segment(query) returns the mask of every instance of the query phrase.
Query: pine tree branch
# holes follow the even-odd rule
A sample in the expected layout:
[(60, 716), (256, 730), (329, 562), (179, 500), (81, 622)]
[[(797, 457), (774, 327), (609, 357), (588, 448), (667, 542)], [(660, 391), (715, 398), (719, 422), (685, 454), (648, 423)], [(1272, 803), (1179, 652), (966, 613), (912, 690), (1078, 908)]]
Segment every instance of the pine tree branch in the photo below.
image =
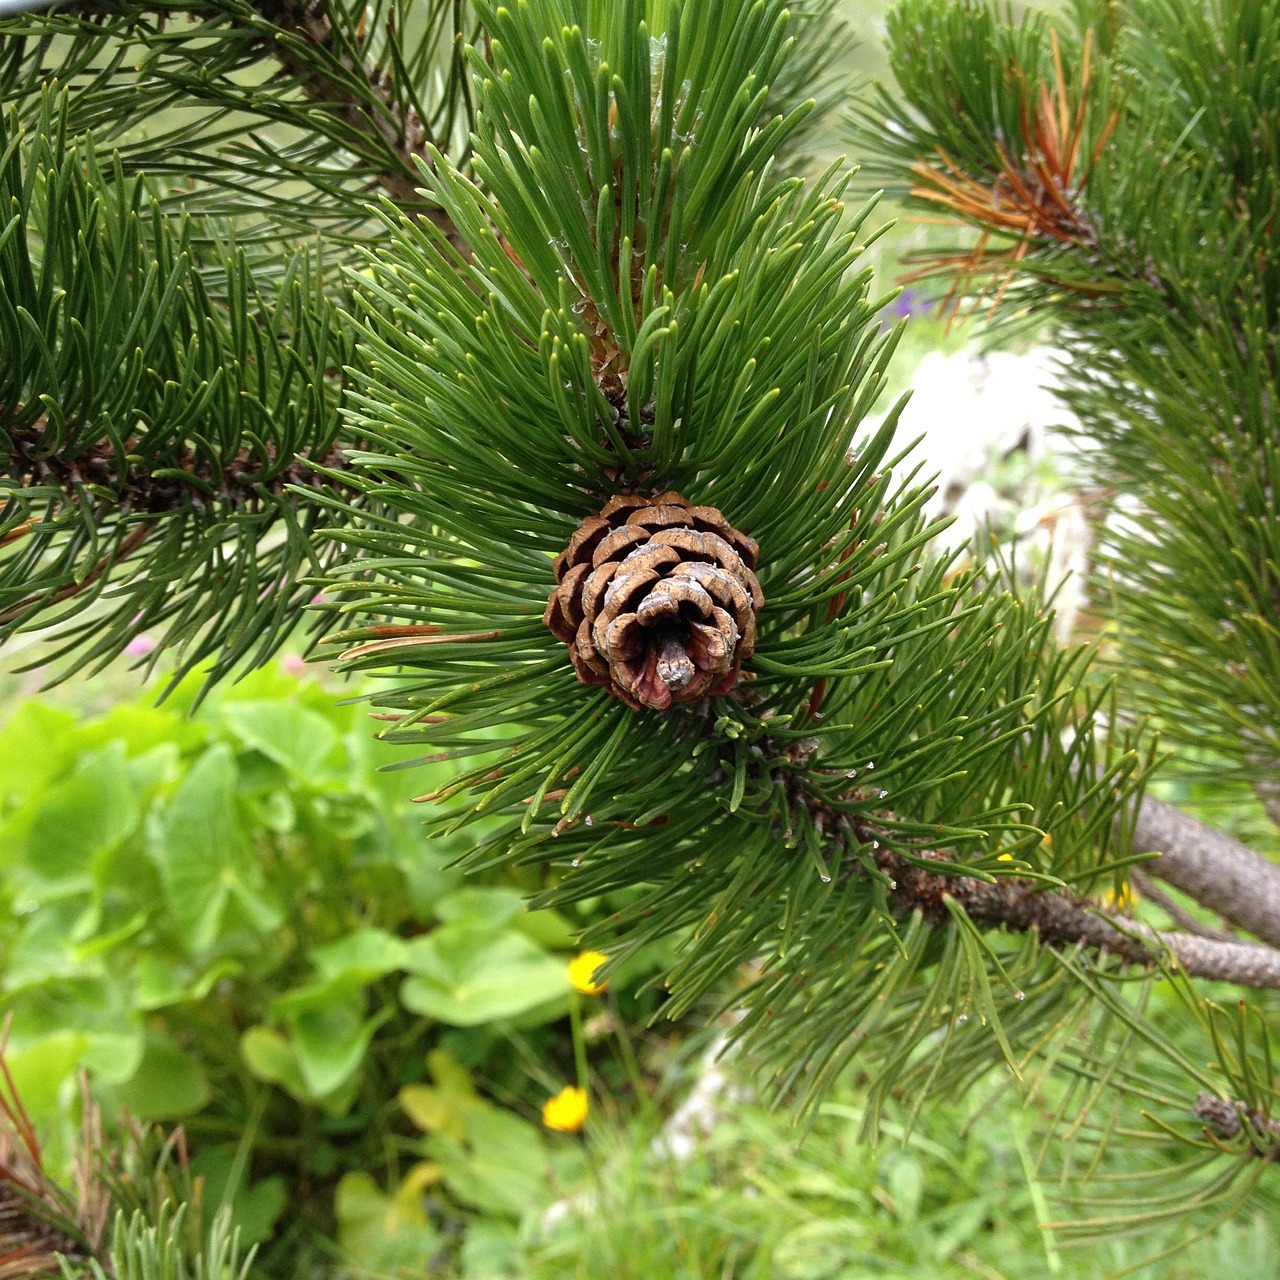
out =
[(1156, 884), (1139, 869), (1135, 868), (1130, 872), (1130, 883), (1141, 898), (1154, 904), (1167, 914), (1179, 926), (1187, 932), (1203, 937), (1225, 942), (1238, 942), (1238, 937), (1224, 930), (1200, 921), (1190, 912), (1186, 910), (1170, 895), (1157, 888)]
[[(1132, 964), (1150, 967), (1172, 961), (1189, 976), (1227, 981), (1250, 988), (1280, 990), (1280, 950), (1258, 944), (1224, 942), (1186, 933), (1158, 931), (1138, 922), (1119, 918), (1061, 891), (1042, 891), (1012, 877), (991, 883), (967, 875), (932, 872), (882, 846), (876, 850), (877, 867), (890, 878), (892, 899), (904, 913), (919, 909), (928, 920), (941, 924), (951, 920), (947, 899), (957, 904), (978, 926), (1024, 932), (1034, 929), (1046, 944), (1063, 947), (1083, 946), (1090, 950), (1112, 954)], [(940, 854), (924, 854), (928, 860), (946, 861)]]
[[(448, 215), (440, 208), (426, 205), (418, 190), (419, 178), (415, 160), (428, 160), (427, 144), (444, 142), (430, 138), (420, 112), (412, 102), (401, 100), (394, 94), (392, 77), (369, 67), (346, 42), (332, 20), (325, 0), (272, 0), (257, 6), (263, 18), (291, 38), (271, 40), (271, 53), (309, 99), (333, 108), (351, 131), (368, 137), (388, 161), (375, 175), (381, 187), (399, 207), (425, 217), (442, 230), (457, 248), (465, 244)], [(315, 60), (302, 55), (299, 39), (321, 51), (333, 65), (333, 75), (321, 70)]]
[[(241, 445), (232, 456), (215, 460), (189, 445), (175, 453), (141, 456), (142, 440), (137, 434), (125, 438), (122, 459), (107, 440), (98, 440), (80, 452), (50, 453), (47, 448), (48, 419), (44, 414), (30, 427), (7, 422), (7, 406), (0, 406), (0, 420), (10, 440), (7, 477), (22, 488), (55, 488), (62, 491), (70, 504), (79, 503), (85, 494), (111, 492), (110, 509), (121, 516), (137, 513), (158, 514), (191, 505), (198, 509), (221, 501), (241, 511), (259, 511), (267, 498), (282, 495), (289, 486), (316, 484), (323, 473), (331, 486), (334, 482), (331, 472), (346, 469), (346, 456), (338, 445), (330, 444), (315, 457), (306, 449), (285, 462), (286, 455), (270, 441)], [(22, 419), (21, 405), (13, 407), (13, 418)]]
[(368, 236), (370, 197), (384, 193), (409, 214), (438, 226), (460, 248), (454, 224), (422, 194), (418, 160), (426, 160), (433, 145), (462, 167), (467, 166), (475, 105), (465, 50), (482, 35), (471, 0), (266, 0), (261, 5), (244, 0), (92, 0), (80, 5), (62, 5), (21, 22), (0, 20), (0, 58), (6, 65), (0, 100), (14, 103), (23, 120), (37, 112), (49, 84), (69, 92), (69, 131), (91, 134), (99, 153), (116, 157), (124, 172), (159, 180), (163, 208), (238, 220), (241, 242), (310, 236), (322, 228), (335, 246)]
[[(39, 455), (46, 424), (43, 417), (35, 427), (5, 426), (13, 446), (8, 469), (21, 488), (61, 489), (69, 510), (93, 495), (100, 525), (105, 514), (161, 516), (171, 512), (225, 508), (243, 512), (260, 512), (269, 499), (282, 495), (289, 486), (317, 484), (323, 466), (326, 485), (334, 487), (333, 472), (346, 468), (346, 457), (341, 448), (332, 444), (318, 462), (302, 454), (278, 468), (277, 450), (269, 443), (262, 444), (256, 454), (246, 445), (214, 469), (209, 458), (187, 447), (176, 458), (155, 456), (149, 464), (135, 454), (140, 442), (133, 436), (126, 441), (123, 467), (108, 442), (98, 442), (79, 456)], [(125, 563), (159, 530), (154, 518), (120, 529), (117, 543), (81, 576), (52, 592), (38, 592), (0, 609), (0, 629), (89, 591), (103, 576)], [(29, 519), (4, 535), (0, 546), (36, 532), (41, 522)]]
[(57, 604), (76, 597), (90, 589), (106, 574), (131, 557), (143, 544), (154, 529), (154, 525), (140, 524), (121, 537), (113, 549), (102, 556), (83, 576), (50, 593), (33, 595), (0, 610), (0, 627), (7, 627), (22, 620), (34, 611), (48, 609)]
[(1161, 855), (1144, 866), (1145, 872), (1170, 884), (1220, 916), (1273, 946), (1280, 946), (1280, 867), (1244, 844), (1153, 797), (1145, 797), (1138, 812), (1131, 846), (1134, 853), (1154, 852)]
[(301, 580), (330, 563), (338, 551), (317, 527), (321, 512), (293, 486), (342, 489), (338, 407), (351, 343), (332, 300), (318, 252), (291, 251), (259, 282), (251, 255), (232, 244), (200, 245), (189, 220), (165, 219), (139, 179), (104, 173), (88, 146), (67, 147), (65, 97), (13, 135), (0, 123), (0, 173), (0, 203), (12, 204), (18, 215), (0, 262), (0, 330), (8, 340), (0, 367), (0, 644), (19, 631), (50, 628), (68, 666), (109, 661), (143, 629), (157, 638), (152, 653), (177, 653), (181, 670), (212, 657), (212, 679), (243, 659), (263, 661), (297, 625), (314, 589)]

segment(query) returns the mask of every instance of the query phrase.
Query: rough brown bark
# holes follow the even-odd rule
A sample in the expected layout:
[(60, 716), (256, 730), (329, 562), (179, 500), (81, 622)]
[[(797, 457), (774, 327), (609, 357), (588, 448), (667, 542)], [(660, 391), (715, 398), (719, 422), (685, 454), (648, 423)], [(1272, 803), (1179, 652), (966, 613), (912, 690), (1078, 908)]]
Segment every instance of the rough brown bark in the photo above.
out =
[(1144, 799), (1137, 816), (1132, 845), (1133, 853), (1155, 852), (1161, 856), (1144, 865), (1143, 871), (1177, 888), (1208, 909), (1273, 946), (1280, 946), (1280, 867), (1241, 842), (1193, 818), (1169, 804), (1149, 796)]
[(1154, 881), (1136, 868), (1130, 872), (1130, 883), (1136, 894), (1144, 900), (1155, 905), (1165, 912), (1176, 925), (1187, 932), (1203, 937), (1226, 942), (1239, 942), (1239, 938), (1226, 930), (1204, 923), (1180, 905), (1174, 898), (1157, 887)]
[(1260, 989), (1280, 989), (1280, 950), (1258, 944), (1227, 942), (1181, 932), (1161, 932), (1138, 922), (1113, 916), (1062, 891), (1041, 891), (1010, 877), (991, 883), (969, 876), (931, 871), (881, 847), (877, 854), (878, 865), (892, 880), (894, 900), (906, 911), (918, 909), (929, 919), (941, 923), (951, 918), (946, 899), (951, 898), (978, 926), (1024, 932), (1034, 929), (1045, 943), (1059, 947), (1083, 946), (1091, 950), (1112, 954), (1130, 963), (1144, 966), (1175, 965), (1190, 976), (1228, 981), (1241, 986)]

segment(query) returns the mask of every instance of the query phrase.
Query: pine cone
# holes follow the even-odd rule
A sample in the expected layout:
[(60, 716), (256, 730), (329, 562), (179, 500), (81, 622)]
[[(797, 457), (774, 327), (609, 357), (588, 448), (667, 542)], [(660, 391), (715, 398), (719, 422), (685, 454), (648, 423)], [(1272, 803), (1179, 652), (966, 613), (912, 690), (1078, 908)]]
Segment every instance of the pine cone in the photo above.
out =
[(728, 692), (738, 681), (742, 665), (754, 652), (757, 613), (764, 601), (754, 570), (758, 548), (752, 539), (732, 528), (716, 508), (692, 506), (675, 492), (655, 496), (623, 495), (610, 499), (598, 514), (584, 520), (554, 564), (557, 582), (544, 615), (545, 624), (567, 645), (580, 681), (604, 687), (634, 709), (658, 709)]

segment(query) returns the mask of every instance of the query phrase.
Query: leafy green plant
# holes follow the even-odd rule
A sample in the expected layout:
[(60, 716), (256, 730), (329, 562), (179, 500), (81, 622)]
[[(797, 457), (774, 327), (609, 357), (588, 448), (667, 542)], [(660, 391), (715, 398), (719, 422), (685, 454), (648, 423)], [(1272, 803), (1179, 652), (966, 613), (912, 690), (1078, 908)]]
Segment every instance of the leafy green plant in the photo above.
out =
[[(211, 1211), (230, 1204), (245, 1241), (265, 1239), (280, 1219), (327, 1221), (326, 1196), (338, 1185), (337, 1215), (348, 1237), (359, 1183), (341, 1180), (347, 1171), (381, 1171), (394, 1182), (413, 1155), (412, 1124), (390, 1101), (407, 1085), (421, 1104), (429, 1062), (452, 1063), (446, 1041), (492, 1089), (517, 1086), (523, 1068), (507, 1063), (501, 1029), (515, 1028), (541, 1052), (569, 1007), (566, 962), (583, 919), (524, 909), (536, 873), (466, 886), (450, 864), (471, 840), (424, 841), (409, 801), (415, 789), (453, 776), (447, 763), (411, 773), (377, 771), (360, 711), (335, 705), (332, 690), (264, 670), (187, 716), (193, 683), (160, 708), (128, 703), (84, 722), (37, 700), (19, 706), (0, 735), (0, 853), (5, 869), (0, 935), (0, 989), (12, 1014), (10, 1065), (28, 1109), (69, 1151), (81, 1068), (109, 1116), (123, 1108), (140, 1121), (182, 1122)], [(444, 1184), (456, 1207), (490, 1211), (468, 1162), (542, 1161), (527, 1121), (473, 1094), (474, 1135), (438, 1126), (435, 1143), (466, 1141), (467, 1148), (425, 1152), (445, 1161)]]
[(512, 1265), (517, 1251), (517, 1225), (544, 1211), (557, 1198), (571, 1194), (585, 1177), (585, 1153), (579, 1144), (551, 1139), (535, 1124), (478, 1093), (472, 1074), (443, 1049), (428, 1054), (431, 1083), (407, 1085), (398, 1096), (406, 1115), (425, 1136), (414, 1145), (421, 1156), (389, 1190), (383, 1190), (368, 1172), (349, 1172), (337, 1186), (338, 1242), (349, 1257), (372, 1272), (420, 1266), (444, 1246), (432, 1221), (423, 1196), (442, 1192), (471, 1211), (460, 1263), (465, 1275), (489, 1275), (489, 1268)]

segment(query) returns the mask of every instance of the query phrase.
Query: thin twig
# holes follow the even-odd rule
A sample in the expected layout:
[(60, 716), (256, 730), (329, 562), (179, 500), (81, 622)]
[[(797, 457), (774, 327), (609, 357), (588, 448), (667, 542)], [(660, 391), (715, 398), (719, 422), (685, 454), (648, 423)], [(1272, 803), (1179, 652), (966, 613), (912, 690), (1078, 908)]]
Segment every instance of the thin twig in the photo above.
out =
[(5, 626), (19, 618), (36, 606), (46, 608), (78, 595), (94, 583), (116, 564), (125, 559), (142, 544), (154, 529), (153, 524), (139, 524), (121, 540), (115, 551), (103, 555), (83, 579), (68, 584), (49, 597), (33, 596), (20, 601), (0, 612), (0, 626)]
[[(356, 93), (339, 78), (327, 76), (286, 42), (271, 40), (271, 53), (285, 71), (297, 78), (300, 90), (311, 100), (334, 108), (349, 128), (372, 139), (389, 158), (394, 157), (398, 164), (381, 167), (376, 176), (378, 183), (397, 205), (433, 222), (459, 251), (465, 251), (465, 241), (444, 210), (426, 204), (418, 190), (421, 180), (415, 161), (428, 159), (427, 145), (435, 140), (428, 137), (423, 121), (414, 106), (394, 99), (389, 79), (355, 59), (343, 45), (323, 3), (313, 0), (273, 0), (258, 6), (260, 14), (276, 28), (301, 37), (319, 49), (367, 87), (367, 98)], [(382, 110), (371, 107), (375, 101)]]

